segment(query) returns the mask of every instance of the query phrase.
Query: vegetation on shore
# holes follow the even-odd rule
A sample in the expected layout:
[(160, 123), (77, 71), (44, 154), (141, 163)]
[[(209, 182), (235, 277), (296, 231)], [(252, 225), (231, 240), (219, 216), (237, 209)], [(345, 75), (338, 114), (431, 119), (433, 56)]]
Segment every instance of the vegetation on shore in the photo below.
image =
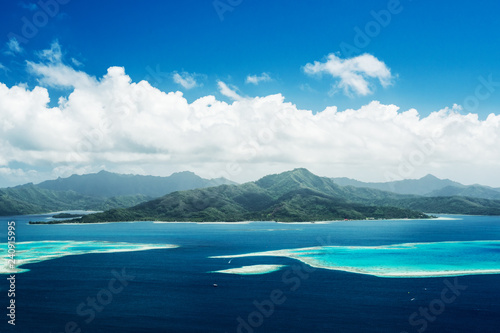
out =
[[(202, 189), (175, 192), (154, 200), (126, 209), (114, 209), (101, 213), (88, 215), (73, 221), (83, 223), (130, 221), (191, 221), (195, 222), (214, 221), (224, 221), (228, 222), (252, 220), (290, 222), (334, 220), (355, 219), (427, 218), (427, 215), (411, 209), (392, 206), (367, 204), (369, 197), (364, 191), (359, 192), (352, 189), (345, 190), (329, 179), (316, 176), (305, 169), (297, 169), (292, 171), (265, 177), (257, 181), (239, 185), (224, 185)], [(393, 197), (392, 193), (383, 193), (384, 196)]]

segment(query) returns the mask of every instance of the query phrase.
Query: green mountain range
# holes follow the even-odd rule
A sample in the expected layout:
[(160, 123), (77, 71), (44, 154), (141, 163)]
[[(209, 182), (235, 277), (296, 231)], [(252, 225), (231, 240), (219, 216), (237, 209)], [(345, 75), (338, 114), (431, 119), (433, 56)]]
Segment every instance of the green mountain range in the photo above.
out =
[(86, 223), (112, 221), (152, 220), (171, 221), (233, 221), (256, 220), (295, 221), (308, 221), (350, 219), (383, 218), (421, 218), (427, 216), (421, 212), (462, 214), (500, 215), (500, 201), (486, 199), (456, 196), (446, 197), (429, 197), (413, 195), (405, 195), (369, 188), (360, 188), (352, 186), (340, 186), (331, 179), (317, 176), (305, 169), (295, 169), (295, 170), (265, 177), (255, 182), (251, 182), (240, 185), (225, 185), (209, 188), (175, 192), (154, 200), (126, 209), (115, 209), (97, 214), (88, 215), (76, 221)]
[(331, 178), (335, 183), (342, 186), (352, 186), (362, 188), (369, 188), (392, 192), (400, 194), (409, 194), (433, 197), (442, 196), (465, 196), (470, 197), (496, 200), (500, 200), (500, 188), (496, 188), (480, 185), (464, 185), (448, 179), (440, 179), (432, 175), (428, 175), (419, 179), (410, 179), (386, 182), (363, 182), (345, 177), (337, 178)]
[(224, 178), (208, 179), (202, 178), (192, 172), (187, 171), (175, 173), (167, 177), (132, 175), (119, 174), (102, 171), (98, 173), (82, 175), (73, 175), (67, 178), (60, 178), (43, 182), (37, 185), (40, 188), (58, 191), (74, 191), (83, 195), (95, 197), (112, 197), (136, 195), (141, 195), (154, 198), (162, 196), (175, 191), (185, 190), (208, 187), (226, 184), (236, 184)]
[(67, 210), (105, 210), (120, 207), (129, 207), (153, 198), (141, 195), (122, 196), (107, 198), (86, 196), (73, 191), (53, 191), (44, 189), (32, 184), (28, 184), (12, 188), (0, 189), (0, 216), (33, 214)]
[(37, 185), (28, 184), (10, 188), (0, 189), (0, 216), (34, 214), (68, 210), (91, 210), (95, 211), (129, 207), (151, 200), (155, 198), (175, 191), (203, 187), (213, 186), (232, 182), (222, 178), (212, 180), (204, 179), (191, 172), (176, 173), (168, 177), (161, 177), (130, 175), (123, 175), (102, 171), (96, 174), (78, 175), (44, 182)]
[(104, 213), (83, 217), (82, 222), (140, 220), (188, 221), (230, 221), (253, 220), (301, 221), (376, 218), (415, 218), (424, 216), (421, 212), (452, 214), (500, 215), (500, 199), (495, 189), (484, 186), (467, 186), (447, 180), (441, 180), (430, 175), (418, 180), (399, 181), (394, 184), (382, 183), (400, 192), (419, 192), (427, 195), (404, 194), (367, 187), (358, 187), (365, 183), (355, 181), (356, 185), (341, 186), (338, 179), (319, 177), (304, 169), (296, 169), (292, 171), (264, 177), (257, 181), (237, 185), (225, 179), (206, 180), (190, 172), (176, 173), (169, 177), (122, 175), (107, 172), (57, 179), (36, 185), (28, 184), (11, 188), (0, 189), (0, 215), (19, 215), (71, 210), (104, 210)]
[(85, 223), (111, 221), (150, 220), (173, 221), (239, 221), (250, 220), (303, 221), (379, 218), (422, 218), (427, 216), (419, 211), (387, 205), (372, 205), (373, 200), (397, 200), (405, 197), (393, 193), (367, 189), (344, 188), (334, 183), (331, 179), (317, 176), (305, 169), (295, 169), (295, 170), (265, 177), (255, 182), (251, 182), (240, 185), (225, 185), (209, 188), (175, 192), (154, 200), (126, 209), (115, 209), (102, 213), (84, 216), (80, 221)]

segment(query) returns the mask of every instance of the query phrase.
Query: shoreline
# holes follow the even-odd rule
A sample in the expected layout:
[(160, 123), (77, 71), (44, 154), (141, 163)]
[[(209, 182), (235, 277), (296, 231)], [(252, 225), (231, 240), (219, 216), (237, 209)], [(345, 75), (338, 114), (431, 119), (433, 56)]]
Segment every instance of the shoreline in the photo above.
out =
[[(45, 225), (56, 224), (69, 225), (78, 224), (80, 225), (89, 224), (129, 223), (144, 222), (150, 222), (159, 224), (174, 223), (184, 223), (207, 224), (245, 224), (263, 222), (268, 222), (283, 224), (327, 224), (345, 222), (374, 221), (415, 221), (420, 220), (424, 221), (437, 220), (462, 220), (459, 218), (436, 216), (439, 215), (470, 216), (468, 215), (448, 214), (438, 214), (434, 215), (431, 213), (424, 213), (429, 217), (425, 218), (377, 218), (355, 219), (322, 220), (302, 221), (280, 221), (270, 220), (266, 221), (260, 220), (225, 221), (175, 221), (153, 220), (118, 221), (107, 221), (85, 222), (78, 222), (79, 219), (59, 220), (59, 219), (48, 221), (29, 221), (28, 225)], [(474, 217), (476, 215), (469, 215)]]
[(349, 219), (329, 220), (307, 221), (266, 221), (256, 220), (234, 221), (173, 221), (151, 220), (123, 221), (110, 221), (88, 222), (83, 222), (68, 220), (38, 221), (29, 221), (28, 224), (31, 225), (64, 224), (66, 225), (79, 224), (99, 224), (122, 223), (150, 222), (158, 224), (177, 223), (213, 224), (244, 224), (264, 222), (268, 223), (291, 224), (325, 224), (347, 222), (372, 221), (406, 221), (429, 220), (460, 220), (459, 218), (455, 219), (436, 217), (431, 217), (427, 218), (391, 218), (385, 219), (381, 218), (373, 219), (368, 218), (366, 219)]

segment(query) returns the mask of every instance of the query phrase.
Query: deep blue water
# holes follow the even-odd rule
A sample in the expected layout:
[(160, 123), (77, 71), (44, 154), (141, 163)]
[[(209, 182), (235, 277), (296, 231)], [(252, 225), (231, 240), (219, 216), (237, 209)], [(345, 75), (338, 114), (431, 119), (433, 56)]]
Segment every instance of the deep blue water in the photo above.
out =
[[(30, 271), (16, 275), (16, 327), (9, 326), (4, 313), (0, 332), (65, 332), (65, 326), (72, 321), (83, 332), (376, 332), (497, 332), (500, 326), (500, 275), (476, 275), (442, 278), (388, 278), (322, 269), (314, 269), (296, 260), (282, 257), (251, 257), (228, 259), (207, 257), (327, 245), (350, 246), (369, 246), (408, 243), (452, 241), (500, 240), (500, 217), (464, 217), (460, 220), (378, 221), (352, 221), (328, 224), (283, 224), (263, 222), (247, 224), (193, 224), (144, 222), (88, 225), (27, 225), (27, 221), (41, 217), (22, 217), (0, 218), (0, 243), (6, 243), (7, 221), (16, 220), (17, 242), (50, 240), (99, 241), (164, 244), (176, 244), (179, 248), (130, 252), (76, 255), (25, 265)], [(83, 310), (91, 309), (84, 303), (109, 289), (109, 283), (114, 277), (113, 270), (135, 278), (113, 295), (89, 322), (90, 314), (79, 315), (76, 308), (83, 303)], [(288, 265), (283, 270), (261, 275), (239, 275), (206, 273), (233, 267), (270, 263)], [(0, 285), (2, 305), (6, 314), (8, 282), (4, 280)], [(459, 285), (454, 295), (449, 285)], [(447, 287), (446, 302), (442, 302), (443, 292)], [(79, 331), (68, 326), (68, 332)]]

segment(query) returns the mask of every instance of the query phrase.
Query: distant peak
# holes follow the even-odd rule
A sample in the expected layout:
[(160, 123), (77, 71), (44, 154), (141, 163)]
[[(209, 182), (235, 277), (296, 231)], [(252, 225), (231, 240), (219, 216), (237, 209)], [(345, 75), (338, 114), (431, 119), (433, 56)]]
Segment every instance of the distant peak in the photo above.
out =
[(291, 171), (291, 173), (296, 174), (312, 174), (308, 169), (304, 168), (296, 168)]
[(421, 179), (434, 180), (438, 180), (440, 179), (431, 174), (427, 174), (427, 175), (421, 178)]
[(172, 174), (171, 176), (176, 175), (197, 175), (194, 172), (190, 171), (182, 171), (173, 173)]

